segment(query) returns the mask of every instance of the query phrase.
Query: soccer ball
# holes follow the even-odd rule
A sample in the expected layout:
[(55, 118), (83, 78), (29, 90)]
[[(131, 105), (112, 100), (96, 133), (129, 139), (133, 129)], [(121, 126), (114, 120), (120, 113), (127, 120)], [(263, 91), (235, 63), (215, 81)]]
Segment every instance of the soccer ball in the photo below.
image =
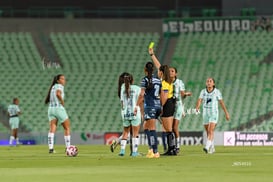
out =
[(75, 146), (74, 145), (70, 145), (66, 150), (66, 152), (67, 156), (72, 157), (76, 157), (78, 154), (78, 148)]

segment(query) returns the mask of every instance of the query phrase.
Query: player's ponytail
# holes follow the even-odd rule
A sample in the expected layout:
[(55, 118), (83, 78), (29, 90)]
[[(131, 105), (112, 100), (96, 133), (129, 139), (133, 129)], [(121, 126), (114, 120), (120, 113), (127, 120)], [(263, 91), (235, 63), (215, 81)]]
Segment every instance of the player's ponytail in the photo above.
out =
[(133, 82), (133, 76), (130, 74), (126, 75), (124, 77), (125, 90), (127, 98), (130, 98), (130, 86)]
[(124, 72), (119, 76), (118, 85), (118, 97), (120, 98), (121, 87), (124, 82), (124, 77), (125, 75), (129, 75), (129, 73), (125, 72)]
[(151, 62), (147, 62), (145, 66), (145, 70), (147, 71), (147, 75), (148, 81), (147, 89), (149, 89), (153, 88), (152, 78), (153, 74), (154, 66), (153, 68), (153, 63)]
[(45, 104), (48, 104), (50, 99), (50, 93), (53, 86), (57, 83), (58, 83), (58, 79), (59, 80), (62, 75), (63, 77), (63, 74), (59, 74), (59, 75), (54, 76), (53, 80), (49, 89), (45, 100)]

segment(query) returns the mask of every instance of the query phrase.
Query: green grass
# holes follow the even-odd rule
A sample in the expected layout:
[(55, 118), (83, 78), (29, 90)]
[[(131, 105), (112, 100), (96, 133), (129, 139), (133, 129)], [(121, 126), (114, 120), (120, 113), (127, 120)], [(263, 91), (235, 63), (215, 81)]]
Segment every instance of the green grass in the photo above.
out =
[[(76, 157), (66, 157), (64, 154), (64, 146), (55, 146), (57, 153), (53, 154), (48, 154), (48, 150), (46, 145), (39, 146), (0, 147), (0, 180), (4, 182), (13, 182), (17, 181), (24, 182), (52, 182), (85, 181), (134, 182), (155, 181), (178, 182), (182, 181), (189, 182), (201, 181), (216, 182), (245, 181), (250, 182), (263, 181), (272, 181), (273, 177), (272, 171), (273, 161), (273, 147), (216, 147), (216, 153), (212, 155), (204, 154), (201, 146), (182, 146), (182, 153), (177, 156), (162, 156), (158, 159), (149, 159), (142, 157), (133, 158), (128, 155), (121, 157), (118, 156), (119, 148), (114, 153), (110, 153), (109, 146), (95, 145), (84, 145), (78, 146), (80, 154)], [(140, 146), (140, 151), (144, 153), (148, 147)]]

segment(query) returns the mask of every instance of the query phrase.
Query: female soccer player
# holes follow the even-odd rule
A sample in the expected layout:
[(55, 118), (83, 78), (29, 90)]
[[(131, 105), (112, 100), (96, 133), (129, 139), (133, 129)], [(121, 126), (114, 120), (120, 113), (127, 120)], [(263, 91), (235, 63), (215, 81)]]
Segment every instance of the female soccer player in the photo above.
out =
[(145, 156), (148, 158), (159, 158), (160, 156), (159, 152), (158, 151), (158, 147), (156, 129), (156, 120), (159, 116), (161, 112), (161, 103), (160, 101), (161, 93), (160, 91), (162, 86), (161, 83), (160, 79), (157, 78), (153, 76), (154, 67), (152, 62), (147, 62), (144, 69), (146, 76), (142, 79), (141, 84), (141, 91), (140, 95), (138, 99), (137, 106), (135, 109), (135, 115), (138, 111), (138, 107), (142, 104), (144, 99), (144, 111), (145, 129), (145, 133), (147, 136), (149, 147), (148, 154)]
[[(134, 157), (139, 156), (138, 151), (139, 139), (138, 137), (141, 120), (141, 116), (140, 107), (136, 106), (137, 101), (140, 94), (140, 87), (133, 85), (133, 77), (131, 74), (127, 74), (123, 76), (124, 82), (124, 83), (121, 87), (120, 97), (121, 103), (121, 109), (123, 124), (124, 130), (123, 128), (123, 133), (121, 143), (121, 149), (119, 154), (120, 156), (124, 156), (127, 142), (128, 135), (130, 131), (131, 127), (132, 129), (132, 152), (131, 156)], [(137, 111), (136, 115), (135, 115), (134, 111), (136, 107)]]
[(199, 98), (196, 104), (196, 110), (198, 113), (200, 108), (201, 102), (203, 105), (203, 124), (207, 134), (207, 141), (205, 146), (203, 149), (205, 153), (214, 153), (215, 151), (214, 144), (213, 139), (214, 141), (214, 130), (217, 124), (219, 115), (218, 110), (218, 102), (219, 102), (225, 114), (225, 115), (227, 122), (230, 118), (230, 116), (223, 101), (221, 92), (215, 87), (215, 81), (213, 78), (209, 77), (206, 81), (206, 88), (201, 91), (200, 94)]
[(182, 116), (184, 117), (185, 115), (184, 106), (182, 102), (182, 99), (187, 98), (185, 97), (190, 96), (193, 94), (190, 92), (186, 92), (185, 87), (183, 81), (177, 78), (177, 69), (173, 67), (170, 67), (170, 76), (173, 82), (174, 88), (174, 94), (176, 102), (175, 104), (175, 108), (173, 126), (173, 131), (175, 136), (176, 152), (179, 153), (180, 149), (180, 141), (179, 126), (179, 122)]
[(64, 129), (64, 137), (66, 148), (70, 146), (70, 121), (68, 117), (67, 113), (64, 107), (64, 87), (66, 82), (65, 77), (64, 75), (60, 74), (56, 76), (55, 76), (49, 89), (47, 96), (45, 100), (45, 104), (49, 104), (48, 110), (49, 126), (50, 127), (48, 135), (48, 139), (49, 153), (54, 153), (54, 134), (55, 134), (58, 122), (60, 122), (62, 125)]
[[(121, 92), (121, 87), (124, 83), (124, 77), (125, 75), (129, 75), (129, 73), (125, 72), (124, 72), (119, 76), (118, 83), (118, 96), (120, 100)], [(119, 144), (120, 146), (120, 143), (123, 137), (123, 133), (118, 139), (113, 140), (111, 144), (110, 143), (110, 148), (111, 152), (115, 152), (114, 151)], [(132, 154), (132, 144), (131, 146), (132, 141), (130, 141), (130, 146), (131, 152)]]
[(21, 113), (21, 111), (19, 107), (19, 100), (18, 98), (14, 98), (13, 100), (13, 104), (9, 105), (8, 108), (8, 113), (10, 118), (9, 120), (9, 124), (11, 128), (11, 134), (9, 142), (9, 145), (12, 145), (14, 140), (16, 141), (16, 145), (19, 144), (18, 132), (19, 124), (19, 116)]
[(177, 155), (175, 148), (175, 143), (173, 131), (173, 118), (175, 106), (175, 100), (173, 92), (174, 92), (173, 87), (172, 78), (171, 80), (169, 68), (167, 65), (161, 65), (154, 53), (153, 48), (149, 48), (149, 53), (154, 63), (158, 70), (158, 76), (161, 78), (162, 82), (162, 90), (161, 88), (162, 93), (161, 100), (161, 104), (163, 108), (163, 111), (161, 116), (162, 124), (167, 134), (167, 138), (168, 150), (162, 155)]

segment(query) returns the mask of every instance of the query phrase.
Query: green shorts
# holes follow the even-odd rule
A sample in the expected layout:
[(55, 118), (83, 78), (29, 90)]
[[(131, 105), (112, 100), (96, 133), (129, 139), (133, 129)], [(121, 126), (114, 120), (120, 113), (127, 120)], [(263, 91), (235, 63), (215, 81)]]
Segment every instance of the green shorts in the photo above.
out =
[(66, 111), (64, 107), (49, 107), (48, 110), (48, 117), (49, 121), (53, 121), (51, 120), (56, 119), (59, 121), (57, 122), (63, 123), (67, 118), (68, 120), (68, 116)]
[(217, 124), (218, 120), (218, 114), (214, 114), (210, 115), (206, 114), (203, 114), (203, 125), (208, 125), (209, 123), (213, 123)]
[(11, 129), (15, 129), (19, 128), (19, 117), (13, 117), (9, 119), (9, 124)]
[(138, 110), (137, 115), (132, 118), (134, 119), (129, 119), (131, 120), (126, 119), (123, 117), (124, 115), (122, 111), (121, 112), (123, 123), (123, 127), (129, 127), (130, 125), (135, 126), (137, 126), (141, 124), (141, 113), (139, 107)]

